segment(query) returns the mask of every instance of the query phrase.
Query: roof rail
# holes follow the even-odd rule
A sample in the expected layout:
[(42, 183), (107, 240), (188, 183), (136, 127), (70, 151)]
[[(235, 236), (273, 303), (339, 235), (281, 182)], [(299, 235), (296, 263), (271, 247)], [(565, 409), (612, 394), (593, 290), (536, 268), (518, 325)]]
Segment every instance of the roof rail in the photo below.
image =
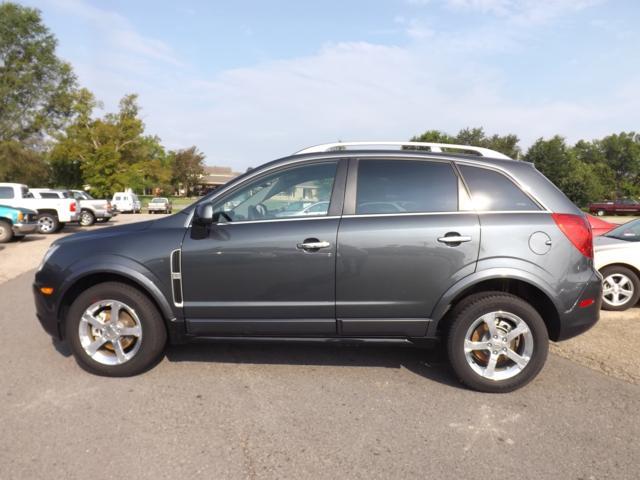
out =
[(439, 143), (422, 142), (374, 141), (369, 142), (363, 141), (357, 142), (337, 142), (318, 145), (306, 148), (295, 153), (295, 155), (311, 153), (317, 153), (347, 149), (349, 147), (382, 146), (387, 147), (391, 146), (400, 147), (416, 147), (429, 148), (430, 152), (441, 153), (444, 149), (451, 150), (461, 150), (474, 152), (481, 156), (499, 159), (511, 159), (511, 158), (499, 152), (486, 148), (467, 145), (462, 145)]

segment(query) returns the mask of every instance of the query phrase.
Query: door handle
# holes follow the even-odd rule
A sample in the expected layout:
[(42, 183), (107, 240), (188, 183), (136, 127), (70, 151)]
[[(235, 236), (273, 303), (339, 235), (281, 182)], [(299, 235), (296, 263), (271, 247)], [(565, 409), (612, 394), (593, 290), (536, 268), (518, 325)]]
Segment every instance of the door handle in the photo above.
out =
[(439, 242), (454, 246), (454, 244), (458, 244), (471, 241), (473, 239), (469, 236), (466, 236), (457, 234), (456, 232), (452, 234), (446, 234), (445, 236), (437, 238), (438, 242)]
[(297, 248), (302, 250), (309, 251), (316, 251), (320, 249), (329, 247), (331, 246), (330, 242), (324, 241), (320, 241), (316, 239), (308, 239), (301, 243), (297, 244)]

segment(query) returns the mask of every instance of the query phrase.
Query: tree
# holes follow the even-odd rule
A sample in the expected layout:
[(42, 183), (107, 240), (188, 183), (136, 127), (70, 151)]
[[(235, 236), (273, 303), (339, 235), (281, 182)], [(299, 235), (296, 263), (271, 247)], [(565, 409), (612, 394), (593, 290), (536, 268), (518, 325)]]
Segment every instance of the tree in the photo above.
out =
[(49, 167), (42, 155), (38, 152), (25, 148), (19, 143), (15, 141), (9, 141), (7, 142), (0, 142), (0, 182), (12, 182), (25, 184), (30, 186), (41, 187), (48, 185), (49, 175)]
[(578, 158), (576, 149), (567, 145), (565, 139), (560, 136), (555, 136), (548, 140), (540, 138), (530, 147), (524, 157), (525, 161), (531, 162), (575, 203), (580, 206), (585, 206), (591, 201), (602, 196), (606, 190), (596, 174), (598, 168), (597, 164), (592, 164), (585, 162)]
[(196, 184), (200, 177), (204, 172), (204, 161), (205, 157), (203, 153), (198, 152), (196, 147), (194, 146), (189, 148), (173, 152), (173, 174), (174, 184), (181, 184), (188, 196), (192, 189)]
[[(467, 128), (460, 130), (456, 136), (452, 136), (444, 132), (436, 130), (429, 130), (420, 135), (412, 137), (411, 141), (421, 142), (446, 143), (464, 145), (470, 145), (492, 149), (500, 152), (514, 159), (520, 157), (519, 139), (516, 135), (510, 134), (503, 136), (494, 134), (493, 136), (487, 137), (483, 128)], [(451, 150), (455, 152), (460, 152), (457, 150)]]
[(76, 79), (69, 64), (56, 56), (56, 39), (42, 22), (41, 16), (38, 10), (7, 2), (0, 4), (0, 142), (13, 141), (37, 143), (46, 135), (54, 132), (63, 127), (72, 115), (72, 99), (76, 84)]
[(97, 195), (104, 196), (128, 187), (142, 187), (141, 172), (137, 164), (145, 160), (147, 152), (143, 135), (144, 125), (138, 114), (137, 95), (125, 95), (120, 102), (118, 112), (106, 114), (104, 118), (92, 119), (92, 112), (99, 104), (90, 92), (83, 89), (75, 96), (73, 108), (75, 115), (75, 120), (64, 132), (56, 137), (58, 141), (54, 147), (50, 156), (54, 172), (54, 178), (62, 177), (61, 173), (68, 169), (78, 168), (82, 179)]
[(617, 194), (621, 196), (637, 196), (640, 192), (640, 188), (637, 183), (640, 179), (640, 135), (633, 132), (621, 132), (623, 133), (610, 135), (600, 140), (599, 144), (607, 164), (611, 169), (613, 173), (615, 189)]

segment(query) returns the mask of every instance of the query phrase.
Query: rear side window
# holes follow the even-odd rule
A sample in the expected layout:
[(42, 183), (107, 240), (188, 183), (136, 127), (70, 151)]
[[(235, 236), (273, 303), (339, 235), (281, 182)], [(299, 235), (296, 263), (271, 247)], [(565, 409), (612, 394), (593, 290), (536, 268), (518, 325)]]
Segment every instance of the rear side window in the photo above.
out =
[(540, 210), (540, 207), (534, 202), (508, 178), (499, 172), (483, 168), (464, 165), (460, 165), (459, 167), (471, 193), (471, 209), (482, 211), (523, 211)]
[(450, 164), (446, 163), (422, 161), (388, 160), (360, 160), (358, 168), (358, 173), (356, 207), (356, 214), (381, 214), (458, 211), (458, 201), (457, 178)]
[(52, 199), (59, 198), (59, 196), (57, 193), (47, 192), (40, 192), (40, 197), (43, 199)]
[(14, 198), (14, 192), (12, 187), (9, 187), (3, 186), (1, 187), (0, 188), (0, 198), (3, 199), (9, 199)]

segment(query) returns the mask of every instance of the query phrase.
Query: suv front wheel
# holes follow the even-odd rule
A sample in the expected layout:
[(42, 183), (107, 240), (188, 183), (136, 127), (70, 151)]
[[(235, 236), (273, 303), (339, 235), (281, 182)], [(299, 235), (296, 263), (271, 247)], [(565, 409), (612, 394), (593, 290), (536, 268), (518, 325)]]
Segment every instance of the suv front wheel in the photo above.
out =
[(510, 294), (501, 292), (484, 292), (469, 296), (456, 305), (451, 313), (452, 319), (448, 333), (447, 344), (448, 355), (454, 371), (462, 383), (478, 391), (493, 393), (500, 393), (513, 391), (529, 383), (542, 370), (548, 353), (548, 334), (546, 326), (539, 314), (532, 306), (520, 298)]
[(164, 322), (160, 313), (153, 303), (144, 293), (129, 285), (116, 282), (107, 282), (91, 287), (78, 296), (71, 306), (66, 319), (65, 332), (75, 358), (81, 367), (95, 374), (118, 377), (135, 375), (145, 371), (156, 363), (163, 351), (167, 338)]

